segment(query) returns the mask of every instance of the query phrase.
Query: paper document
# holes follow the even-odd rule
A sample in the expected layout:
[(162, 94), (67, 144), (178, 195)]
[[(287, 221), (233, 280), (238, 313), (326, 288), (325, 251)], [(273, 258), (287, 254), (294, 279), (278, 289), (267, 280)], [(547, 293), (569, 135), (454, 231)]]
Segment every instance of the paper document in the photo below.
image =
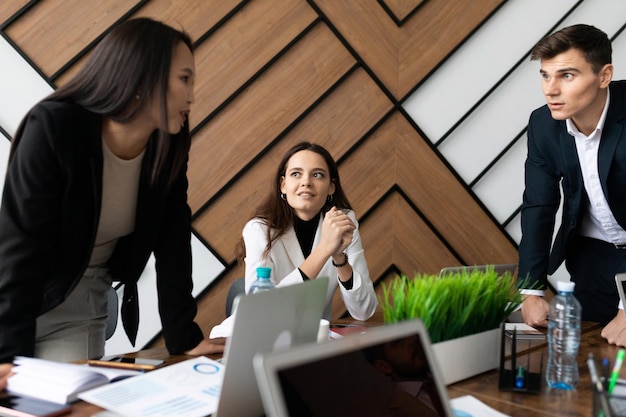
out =
[(97, 368), (84, 365), (51, 361), (42, 359), (17, 356), (14, 361), (15, 366), (12, 370), (15, 374), (9, 378), (7, 390), (12, 394), (28, 396), (62, 404), (76, 401), (79, 392), (94, 388), (124, 378), (139, 375), (139, 371), (108, 368)]
[(159, 416), (198, 417), (204, 416), (216, 412), (224, 373), (224, 365), (205, 357), (201, 356), (149, 372), (149, 373), (81, 393), (78, 398), (123, 416), (133, 417), (140, 416), (161, 417)]
[(476, 398), (470, 395), (459, 397), (451, 400), (451, 405), (453, 409), (455, 417), (510, 417), (486, 405)]

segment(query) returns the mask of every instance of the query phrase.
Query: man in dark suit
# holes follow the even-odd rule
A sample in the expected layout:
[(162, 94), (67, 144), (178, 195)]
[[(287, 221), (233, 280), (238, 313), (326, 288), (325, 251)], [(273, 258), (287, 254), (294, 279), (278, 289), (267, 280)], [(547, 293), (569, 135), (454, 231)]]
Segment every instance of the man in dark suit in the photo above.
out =
[[(522, 316), (526, 323), (536, 326), (547, 326), (548, 303), (542, 296), (547, 284), (547, 275), (554, 273), (563, 261), (575, 284), (575, 296), (581, 303), (583, 320), (597, 321), (606, 326), (602, 334), (609, 342), (624, 345), (626, 341), (626, 317), (618, 307), (619, 299), (614, 279), (615, 273), (626, 271), (626, 133), (624, 127), (626, 108), (626, 81), (612, 82), (611, 43), (606, 34), (593, 26), (575, 25), (563, 29), (541, 40), (531, 52), (531, 59), (541, 61), (542, 90), (548, 103), (532, 113), (528, 128), (528, 153), (525, 165), (525, 187), (521, 217), (522, 237), (519, 249), (519, 277), (526, 278)], [(563, 203), (562, 222), (554, 243), (551, 247), (556, 215), (560, 202), (560, 185), (562, 189)]]

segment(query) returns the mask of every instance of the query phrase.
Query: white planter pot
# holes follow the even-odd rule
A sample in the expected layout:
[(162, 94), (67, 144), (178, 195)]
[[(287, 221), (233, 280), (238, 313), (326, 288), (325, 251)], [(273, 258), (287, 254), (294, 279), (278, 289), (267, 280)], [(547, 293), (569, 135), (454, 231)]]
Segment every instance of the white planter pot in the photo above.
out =
[(446, 385), (459, 381), (490, 370), (498, 368), (500, 358), (499, 354), (500, 350), (500, 328), (496, 328), (485, 332), (433, 344), (434, 355)]

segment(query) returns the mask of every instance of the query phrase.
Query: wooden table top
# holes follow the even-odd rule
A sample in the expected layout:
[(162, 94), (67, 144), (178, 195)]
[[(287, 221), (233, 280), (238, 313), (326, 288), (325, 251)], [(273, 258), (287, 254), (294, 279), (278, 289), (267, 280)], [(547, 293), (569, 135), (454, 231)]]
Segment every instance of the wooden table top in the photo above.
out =
[[(566, 392), (548, 390), (542, 377), (543, 388), (540, 394), (530, 394), (515, 392), (500, 391), (498, 387), (498, 370), (493, 370), (453, 384), (448, 387), (450, 398), (471, 395), (493, 408), (507, 415), (514, 417), (544, 417), (548, 416), (589, 417), (592, 413), (592, 397), (593, 393), (586, 363), (588, 353), (592, 352), (599, 362), (603, 357), (609, 357), (612, 363), (617, 353), (618, 347), (608, 344), (600, 335), (601, 327), (593, 323), (584, 323), (578, 360), (580, 372), (580, 379), (577, 391)], [(533, 343), (530, 353), (522, 345), (518, 350), (523, 350), (518, 355), (518, 364), (526, 364), (528, 354), (530, 354), (531, 372), (539, 368), (539, 363), (542, 358), (544, 373), (547, 361), (547, 344), (543, 343)], [(156, 348), (138, 352), (132, 356), (148, 358), (165, 359), (168, 364), (191, 358), (185, 355), (169, 355), (165, 348)], [(67, 416), (78, 417), (89, 417), (101, 410), (100, 408), (83, 402), (73, 404), (73, 411)]]
[(498, 387), (498, 370), (487, 372), (449, 386), (449, 394), (451, 398), (467, 395), (472, 395), (491, 407), (503, 413), (513, 417), (566, 416), (590, 417), (592, 413), (593, 401), (593, 391), (586, 362), (589, 352), (593, 353), (598, 362), (605, 357), (610, 358), (612, 363), (619, 348), (609, 344), (600, 336), (601, 328), (597, 323), (584, 323), (578, 359), (580, 377), (578, 386), (576, 391), (549, 390), (544, 382), (547, 359), (547, 342), (518, 357), (518, 364), (526, 364), (529, 353), (531, 371), (537, 371), (543, 358), (542, 388), (540, 394), (531, 394), (515, 392), (501, 391)]

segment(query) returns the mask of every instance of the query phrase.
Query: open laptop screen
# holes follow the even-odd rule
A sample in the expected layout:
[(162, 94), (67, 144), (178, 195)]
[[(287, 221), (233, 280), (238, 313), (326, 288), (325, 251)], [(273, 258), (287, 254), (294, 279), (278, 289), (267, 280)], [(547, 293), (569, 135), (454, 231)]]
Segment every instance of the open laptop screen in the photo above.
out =
[(428, 336), (421, 322), (416, 320), (408, 322), (372, 328), (368, 332), (317, 345), (307, 345), (294, 348), (279, 355), (274, 354), (256, 355), (254, 365), (267, 415), (271, 417), (337, 417), (360, 416), (367, 417), (398, 416), (445, 417), (452, 416), (447, 393), (431, 350)]
[(232, 334), (226, 341), (224, 360), (226, 365), (216, 417), (234, 417), (257, 416), (263, 414), (263, 405), (252, 366), (253, 357), (257, 352), (282, 351), (298, 344), (316, 341), (318, 330), (326, 303), (326, 295), (328, 287), (328, 277), (318, 277), (317, 279), (245, 296), (240, 301), (237, 308)]

